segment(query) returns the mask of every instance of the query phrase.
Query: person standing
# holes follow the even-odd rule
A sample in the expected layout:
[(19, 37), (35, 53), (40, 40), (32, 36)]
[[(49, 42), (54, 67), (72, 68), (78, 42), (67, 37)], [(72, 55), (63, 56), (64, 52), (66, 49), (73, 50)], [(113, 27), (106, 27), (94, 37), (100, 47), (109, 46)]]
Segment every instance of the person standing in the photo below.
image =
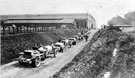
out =
[(88, 38), (88, 34), (85, 34), (84, 37), (87, 43)]

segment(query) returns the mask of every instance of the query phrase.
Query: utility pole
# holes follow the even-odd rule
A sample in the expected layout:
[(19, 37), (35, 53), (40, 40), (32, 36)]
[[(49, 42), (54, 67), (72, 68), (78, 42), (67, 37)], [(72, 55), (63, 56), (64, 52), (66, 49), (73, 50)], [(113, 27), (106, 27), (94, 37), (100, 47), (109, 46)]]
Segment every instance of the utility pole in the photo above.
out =
[(133, 21), (133, 31), (135, 31), (135, 16), (134, 14)]
[(134, 16), (133, 23), (134, 29), (135, 31), (135, 14)]
[(89, 12), (87, 12), (87, 18), (88, 16), (87, 21), (87, 28), (90, 28), (89, 23)]

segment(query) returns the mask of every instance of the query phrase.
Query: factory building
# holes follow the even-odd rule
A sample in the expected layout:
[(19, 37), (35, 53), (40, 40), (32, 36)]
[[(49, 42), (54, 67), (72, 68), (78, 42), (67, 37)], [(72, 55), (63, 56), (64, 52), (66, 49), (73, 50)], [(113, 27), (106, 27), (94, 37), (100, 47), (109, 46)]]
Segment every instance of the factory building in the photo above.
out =
[(96, 26), (95, 24), (95, 20), (90, 14), (86, 13), (77, 13), (75, 14), (48, 14), (30, 15), (26, 14), (28, 15), (3, 15), (1, 16), (1, 20), (4, 20), (2, 24), (7, 26), (10, 25), (15, 24), (13, 25), (20, 26), (36, 26), (34, 25), (39, 26), (53, 26), (57, 28), (61, 27), (76, 28), (88, 28), (92, 29), (97, 27), (94, 26)]

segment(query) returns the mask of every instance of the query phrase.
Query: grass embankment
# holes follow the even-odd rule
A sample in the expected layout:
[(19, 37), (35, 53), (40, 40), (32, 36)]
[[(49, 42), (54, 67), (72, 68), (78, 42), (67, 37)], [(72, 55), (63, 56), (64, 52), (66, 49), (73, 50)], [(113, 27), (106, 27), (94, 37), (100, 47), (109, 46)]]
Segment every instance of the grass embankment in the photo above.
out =
[[(101, 29), (95, 33), (89, 44), (76, 56), (75, 57), (72, 61), (72, 62), (68, 64), (52, 77), (55, 78), (102, 78), (104, 73), (108, 71), (111, 72), (111, 77), (109, 78), (133, 78), (135, 77), (133, 73), (135, 72), (135, 48), (133, 35), (132, 37), (131, 35), (121, 32), (119, 28), (115, 27), (108, 27), (110, 28), (102, 29)], [(113, 53), (115, 47), (119, 48), (118, 49), (117, 58), (115, 59), (115, 63), (114, 61), (112, 53)], [(130, 77), (127, 76), (131, 75), (130, 76)]]
[(35, 42), (36, 43), (39, 45), (42, 43), (44, 45), (46, 45), (51, 44), (55, 42), (61, 37), (65, 37), (67, 38), (72, 36), (78, 33), (79, 32), (83, 31), (78, 29), (74, 30), (69, 30), (63, 29), (65, 30), (59, 30), (51, 31), (51, 30), (49, 31), (37, 33), (27, 33), (18, 35), (6, 36), (2, 36), (1, 39), (1, 64), (4, 64), (12, 61), (13, 59), (18, 57), (20, 52), (21, 52), (26, 49), (32, 49), (32, 48)]

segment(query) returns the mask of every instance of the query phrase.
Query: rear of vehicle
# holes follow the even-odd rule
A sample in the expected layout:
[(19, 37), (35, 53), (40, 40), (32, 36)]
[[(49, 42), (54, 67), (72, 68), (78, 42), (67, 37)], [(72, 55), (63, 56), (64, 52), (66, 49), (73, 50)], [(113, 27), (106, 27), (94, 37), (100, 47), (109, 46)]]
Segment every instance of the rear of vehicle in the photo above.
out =
[(65, 48), (64, 43), (55, 43), (54, 46), (60, 51), (58, 52), (63, 52), (64, 48)]
[(76, 38), (69, 38), (69, 42), (70, 41), (72, 45), (76, 45)]
[(78, 35), (79, 39), (79, 40), (83, 40), (83, 35)]
[(40, 58), (40, 53), (38, 51), (34, 50), (25, 50), (21, 56), (20, 56), (18, 61), (21, 65), (25, 65), (23, 64), (27, 65), (25, 64), (30, 65), (34, 67), (40, 66), (41, 56)]
[(24, 54), (19, 57), (19, 63), (22, 64), (31, 64), (32, 63), (31, 60), (32, 57), (31, 52), (24, 52)]

